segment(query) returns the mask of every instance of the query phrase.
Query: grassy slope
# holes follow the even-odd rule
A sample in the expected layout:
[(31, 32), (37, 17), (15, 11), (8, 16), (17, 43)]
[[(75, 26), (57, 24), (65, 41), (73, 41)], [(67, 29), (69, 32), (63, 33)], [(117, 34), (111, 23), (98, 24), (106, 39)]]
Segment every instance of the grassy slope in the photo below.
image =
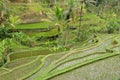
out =
[(36, 57), (29, 57), (31, 58), (26, 58), (20, 59), (13, 61), (7, 62), (4, 66), (5, 68), (12, 69), (18, 66), (20, 66), (30, 62), (34, 60)]
[(47, 28), (52, 24), (48, 22), (39, 22), (41, 23), (36, 23), (26, 24), (22, 24), (16, 25), (16, 29), (32, 29), (30, 30), (34, 29)]

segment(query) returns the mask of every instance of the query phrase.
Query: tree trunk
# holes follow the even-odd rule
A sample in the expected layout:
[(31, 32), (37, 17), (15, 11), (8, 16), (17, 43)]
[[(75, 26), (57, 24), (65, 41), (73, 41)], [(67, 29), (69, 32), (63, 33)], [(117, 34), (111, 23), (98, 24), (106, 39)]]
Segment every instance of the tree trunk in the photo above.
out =
[(68, 43), (69, 31), (69, 26), (67, 26), (67, 28), (65, 32), (65, 45), (67, 48)]
[(80, 28), (82, 24), (82, 15), (83, 11), (82, 13), (83, 7), (82, 5), (81, 7), (80, 12), (79, 16), (80, 15), (79, 23), (78, 32), (78, 36), (77, 34), (78, 40), (80, 40)]
[(60, 32), (61, 32), (60, 26), (58, 25), (57, 24), (58, 30), (58, 44), (62, 41), (59, 39), (61, 39), (60, 35), (61, 36)]

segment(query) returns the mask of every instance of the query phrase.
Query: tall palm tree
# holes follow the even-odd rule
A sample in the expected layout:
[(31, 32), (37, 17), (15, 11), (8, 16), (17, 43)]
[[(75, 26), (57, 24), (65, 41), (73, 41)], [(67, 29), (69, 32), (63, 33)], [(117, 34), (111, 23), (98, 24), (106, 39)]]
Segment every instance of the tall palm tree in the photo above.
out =
[[(48, 17), (48, 19), (43, 19), (43, 21), (47, 21), (53, 24), (54, 24), (54, 25), (57, 29), (58, 40), (58, 44), (61, 40), (59, 39), (61, 39), (60, 35), (61, 36), (62, 29), (65, 24), (65, 20), (63, 18), (63, 9), (56, 5), (53, 11), (53, 14), (49, 14)], [(53, 17), (53, 15), (54, 15), (54, 16)]]
[[(72, 16), (76, 16), (71, 13), (73, 13), (73, 9), (75, 5), (74, 2), (75, 4), (75, 0), (69, 0), (68, 3), (68, 12), (66, 14), (65, 19), (67, 23), (66, 26), (65, 36), (64, 34), (65, 38), (65, 45), (67, 48), (69, 34), (69, 23), (72, 22), (73, 18)], [(72, 20), (71, 21), (71, 19), (72, 19)]]
[(79, 22), (78, 33), (77, 37), (78, 35), (78, 40), (80, 40), (80, 29), (82, 25), (82, 22), (83, 10), (85, 7), (86, 6), (90, 5), (94, 5), (96, 3), (95, 0), (79, 0), (81, 4), (80, 9), (79, 18)]

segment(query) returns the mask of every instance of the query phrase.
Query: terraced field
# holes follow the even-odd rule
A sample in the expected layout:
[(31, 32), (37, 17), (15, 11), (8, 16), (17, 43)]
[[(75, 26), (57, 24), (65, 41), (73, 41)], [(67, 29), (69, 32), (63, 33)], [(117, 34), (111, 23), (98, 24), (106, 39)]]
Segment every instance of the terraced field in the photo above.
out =
[[(66, 73), (77, 68), (79, 68), (91, 63), (101, 60), (114, 56), (119, 55), (119, 52), (111, 53), (112, 52), (107, 52), (103, 49), (105, 49), (105, 47), (110, 46), (113, 40), (112, 38), (110, 39), (108, 39), (103, 42), (99, 45), (97, 46), (92, 46), (96, 48), (92, 48), (92, 47), (86, 50), (81, 51), (83, 50), (81, 50), (76, 53), (78, 54), (73, 54), (77, 52), (72, 51), (74, 52), (70, 53), (69, 53), (63, 57), (59, 59), (49, 66), (48, 66), (46, 70), (45, 70), (40, 74), (39, 74), (37, 78), (34, 79), (37, 80), (44, 80), (52, 78), (52, 77), (57, 77), (55, 76), (57, 75)], [(65, 76), (62, 78), (58, 78), (61, 79), (66, 80), (66, 77)], [(58, 80), (57, 78), (53, 79), (55, 78), (52, 79), (54, 80)], [(77, 80), (81, 80), (82, 78), (81, 79), (79, 78), (77, 79)], [(71, 80), (76, 80), (76, 79), (72, 78), (74, 79)], [(117, 66), (119, 66), (118, 64)], [(79, 77), (79, 74), (78, 76)]]
[(120, 80), (120, 16), (120, 0), (81, 0), (41, 0), (0, 0), (0, 80)]
[[(72, 50), (60, 53), (50, 54), (49, 50), (48, 52), (46, 52), (37, 50), (21, 52), (19, 53), (12, 53), (9, 55), (8, 56), (9, 61), (0, 69), (0, 76), (0, 80), (23, 80), (21, 79), (28, 80), (62, 80), (60, 79), (67, 80), (119, 80), (120, 78), (120, 55), (119, 51), (120, 49), (120, 45), (119, 43), (115, 44), (113, 44), (115, 39), (118, 39), (116, 40), (120, 41), (120, 35), (107, 35), (107, 37), (105, 37), (106, 35), (100, 37), (100, 41), (97, 43), (86, 45), (88, 46), (84, 45), (83, 46), (79, 48), (73, 49)], [(30, 56), (27, 55), (29, 54)]]

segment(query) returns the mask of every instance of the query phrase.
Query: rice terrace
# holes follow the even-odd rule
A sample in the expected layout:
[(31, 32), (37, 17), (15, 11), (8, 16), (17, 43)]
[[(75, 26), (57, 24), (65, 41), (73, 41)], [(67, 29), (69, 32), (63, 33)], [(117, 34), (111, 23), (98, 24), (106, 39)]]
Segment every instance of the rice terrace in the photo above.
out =
[(120, 80), (120, 0), (0, 0), (0, 80)]

